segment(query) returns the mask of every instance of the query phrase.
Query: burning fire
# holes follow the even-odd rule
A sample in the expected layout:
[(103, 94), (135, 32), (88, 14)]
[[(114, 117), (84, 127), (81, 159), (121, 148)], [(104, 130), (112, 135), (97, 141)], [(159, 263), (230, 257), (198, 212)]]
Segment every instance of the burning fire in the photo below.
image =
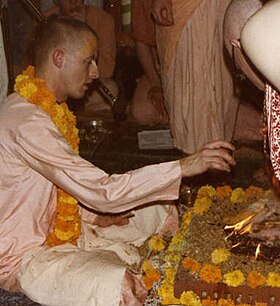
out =
[[(245, 215), (235, 216), (235, 220), (238, 216), (240, 221), (236, 222), (231, 225), (226, 225), (224, 228), (227, 233), (226, 240), (231, 241), (232, 245), (231, 251), (235, 253), (241, 253), (253, 256), (257, 259), (263, 259), (272, 260), (280, 256), (280, 204), (278, 198), (270, 198), (272, 199), (258, 203), (245, 213)], [(241, 216), (242, 220), (240, 220)]]

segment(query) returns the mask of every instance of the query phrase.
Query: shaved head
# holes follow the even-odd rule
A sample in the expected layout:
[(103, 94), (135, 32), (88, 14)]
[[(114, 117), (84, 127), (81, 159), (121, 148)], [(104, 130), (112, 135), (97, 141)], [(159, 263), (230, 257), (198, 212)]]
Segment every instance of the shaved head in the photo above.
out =
[(82, 39), (84, 33), (89, 33), (94, 36), (97, 42), (97, 36), (95, 32), (88, 26), (84, 23), (68, 16), (52, 15), (47, 20), (40, 23), (37, 27), (35, 31), (31, 49), (33, 61), (33, 64), (37, 67), (42, 67), (44, 64), (51, 51), (57, 48), (63, 48), (70, 52), (75, 52), (83, 42)]

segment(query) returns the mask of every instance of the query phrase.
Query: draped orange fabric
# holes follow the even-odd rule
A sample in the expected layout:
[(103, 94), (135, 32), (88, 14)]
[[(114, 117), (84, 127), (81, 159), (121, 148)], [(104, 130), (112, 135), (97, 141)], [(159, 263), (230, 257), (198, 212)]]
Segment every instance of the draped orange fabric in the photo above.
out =
[(181, 31), (191, 17), (193, 13), (199, 6), (202, 0), (172, 0), (173, 13), (174, 19), (174, 25), (170, 26), (157, 26), (157, 38), (161, 41), (165, 41), (164, 46), (158, 50), (160, 60), (162, 67), (163, 72), (167, 71), (172, 59), (176, 49)]

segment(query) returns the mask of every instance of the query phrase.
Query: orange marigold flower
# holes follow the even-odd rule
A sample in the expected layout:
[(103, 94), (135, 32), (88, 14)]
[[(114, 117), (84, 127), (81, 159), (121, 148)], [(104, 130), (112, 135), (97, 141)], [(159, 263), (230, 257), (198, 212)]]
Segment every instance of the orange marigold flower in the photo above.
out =
[(201, 269), (199, 275), (201, 279), (208, 283), (217, 283), (221, 281), (222, 279), (222, 274), (220, 268), (216, 266), (209, 264), (205, 264)]
[(78, 212), (78, 205), (66, 204), (63, 202), (59, 202), (57, 203), (57, 207), (56, 209), (57, 213), (63, 216), (72, 216), (77, 214)]
[(260, 273), (256, 271), (250, 271), (247, 277), (247, 281), (248, 285), (252, 288), (256, 288), (262, 286), (266, 283), (266, 278)]
[(184, 268), (185, 269), (191, 272), (198, 272), (200, 268), (200, 264), (195, 260), (190, 258), (185, 258), (182, 262), (182, 264)]
[(217, 187), (216, 190), (216, 195), (218, 199), (222, 200), (228, 197), (230, 197), (230, 196), (232, 192), (232, 188), (230, 186), (226, 185), (225, 186)]
[(215, 300), (211, 300), (210, 297), (206, 297), (208, 298), (204, 299), (201, 301), (202, 305), (203, 306), (217, 306), (217, 301)]
[(217, 306), (235, 306), (235, 305), (234, 301), (228, 299), (224, 299), (222, 298), (218, 300), (218, 302)]
[(153, 266), (150, 261), (146, 260), (145, 260), (142, 266), (143, 273), (142, 278), (147, 290), (150, 290), (155, 282), (157, 282), (160, 278), (160, 271)]
[(246, 194), (248, 200), (253, 200), (259, 197), (264, 194), (264, 190), (262, 188), (254, 186), (250, 186), (245, 190)]

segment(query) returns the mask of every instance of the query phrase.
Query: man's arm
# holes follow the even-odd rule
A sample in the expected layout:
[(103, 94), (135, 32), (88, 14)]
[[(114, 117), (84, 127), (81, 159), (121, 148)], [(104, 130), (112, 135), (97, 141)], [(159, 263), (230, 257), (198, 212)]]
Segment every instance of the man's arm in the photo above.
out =
[(172, 4), (171, 0), (153, 0), (152, 9), (152, 14), (154, 18), (158, 25), (167, 26), (169, 26), (173, 24), (174, 22), (173, 15)]

